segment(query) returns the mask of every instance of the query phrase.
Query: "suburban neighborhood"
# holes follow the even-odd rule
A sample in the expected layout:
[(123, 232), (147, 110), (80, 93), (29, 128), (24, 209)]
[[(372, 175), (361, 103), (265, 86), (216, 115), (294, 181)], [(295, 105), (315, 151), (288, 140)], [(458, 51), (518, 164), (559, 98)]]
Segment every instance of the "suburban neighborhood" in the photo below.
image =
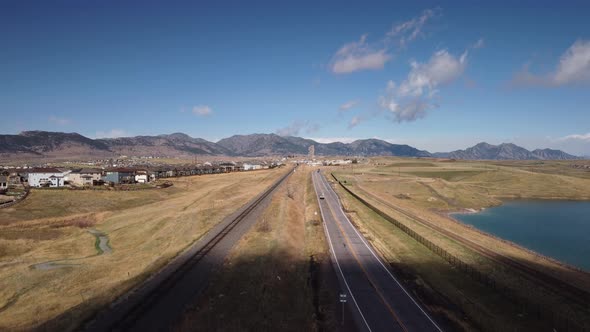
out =
[(283, 165), (279, 162), (242, 163), (230, 162), (214, 163), (207, 163), (196, 165), (185, 165), (150, 167), (151, 168), (138, 167), (80, 168), (40, 167), (5, 168), (0, 173), (0, 189), (6, 188), (11, 184), (17, 184), (21, 183), (27, 186), (35, 188), (80, 187), (127, 184), (137, 184), (148, 183), (163, 178), (197, 175), (214, 174), (256, 170), (273, 168)]
[(313, 166), (343, 166), (357, 163), (358, 159), (316, 159), (312, 150), (309, 155), (236, 161), (227, 160), (196, 163), (165, 164), (152, 157), (130, 157), (122, 156), (118, 159), (106, 159), (102, 160), (55, 163), (48, 163), (41, 165), (0, 165), (0, 207), (8, 207), (26, 198), (31, 189), (93, 189), (130, 190), (150, 188), (156, 186), (155, 182), (160, 179), (190, 176), (252, 171), (275, 168), (290, 164), (305, 164)]

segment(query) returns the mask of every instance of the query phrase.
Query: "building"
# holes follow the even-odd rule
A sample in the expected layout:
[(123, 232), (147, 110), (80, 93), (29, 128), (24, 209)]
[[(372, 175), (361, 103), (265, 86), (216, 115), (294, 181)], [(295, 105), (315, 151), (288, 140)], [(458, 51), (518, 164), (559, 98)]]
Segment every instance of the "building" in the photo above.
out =
[(0, 172), (0, 176), (6, 176), (7, 178), (7, 185), (10, 186), (19, 185), (24, 181), (25, 181), (27, 176), (24, 172), (19, 174), (19, 169), (6, 169), (1, 171)]
[(62, 174), (66, 179), (67, 175), (71, 173), (73, 171), (71, 169), (63, 168), (57, 168), (57, 170), (59, 170)]
[(60, 187), (64, 186), (64, 176), (62, 172), (57, 169), (53, 168), (37, 168), (35, 169), (27, 170), (28, 185), (32, 187)]
[(0, 190), (3, 190), (8, 188), (8, 176), (0, 175)]
[(96, 184), (101, 181), (102, 171), (97, 169), (82, 169), (77, 171), (73, 171), (65, 176), (66, 180), (72, 185), (77, 186), (92, 186)]
[(137, 170), (135, 173), (135, 177), (134, 179), (136, 183), (147, 183), (150, 181), (150, 177), (147, 170)]
[(253, 170), (257, 170), (262, 169), (262, 165), (254, 163), (245, 163), (244, 162), (243, 167), (245, 171)]
[(235, 163), (227, 162), (223, 162), (225, 163), (221, 163), (217, 166), (221, 169), (221, 172), (230, 172), (234, 171), (235, 167)]
[(23, 182), (23, 179), (18, 172), (14, 171), (8, 175), (8, 183), (9, 187), (11, 184), (12, 186), (19, 185)]
[(112, 169), (108, 169), (103, 173), (105, 174), (101, 179), (105, 182), (116, 184), (128, 184), (135, 183), (135, 174), (136, 170), (132, 169), (124, 168), (114, 168)]

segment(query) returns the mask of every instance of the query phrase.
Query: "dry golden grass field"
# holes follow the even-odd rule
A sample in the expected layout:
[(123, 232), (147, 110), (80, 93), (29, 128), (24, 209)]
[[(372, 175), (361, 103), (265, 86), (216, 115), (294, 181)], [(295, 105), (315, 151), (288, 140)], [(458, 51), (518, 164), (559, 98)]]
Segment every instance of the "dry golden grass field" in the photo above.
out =
[(325, 240), (315, 193), (311, 183), (310, 168), (302, 165), (276, 193), (262, 216), (253, 227), (238, 243), (232, 250), (223, 267), (215, 274), (205, 295), (194, 304), (187, 312), (177, 328), (181, 331), (192, 331), (198, 326), (204, 330), (217, 331), (307, 331), (332, 330), (338, 320), (329, 304), (338, 295), (329, 293), (328, 281), (323, 278), (320, 265), (328, 262), (329, 250)]
[[(581, 200), (590, 198), (590, 179), (571, 167), (565, 162), (544, 162), (542, 172), (523, 167), (524, 162), (504, 162), (498, 163), (389, 158), (375, 158), (368, 163), (344, 167), (334, 167), (325, 173), (332, 172), (353, 191), (384, 212), (485, 274), (491, 275), (520, 296), (560, 312), (567, 312), (581, 321), (588, 323), (589, 308), (571, 303), (559, 293), (527, 281), (512, 270), (473, 251), (461, 244), (421, 224), (407, 214), (420, 218), (537, 270), (555, 277), (590, 292), (590, 274), (571, 268), (552, 260), (543, 258), (519, 247), (484, 234), (452, 219), (448, 212), (483, 208), (499, 204), (503, 198), (560, 199), (576, 199)], [(399, 247), (409, 245), (413, 240), (405, 241), (397, 228), (375, 214), (371, 218), (370, 213), (341, 188), (337, 188), (347, 208), (352, 211), (351, 216), (371, 239), (373, 243), (393, 265), (403, 266), (406, 271), (413, 271), (425, 279), (431, 279), (427, 283), (464, 309), (475, 305), (466, 306), (464, 302), (466, 298), (483, 307), (476, 312), (480, 321), (491, 321), (493, 317), (498, 317), (497, 322), (509, 327), (512, 321), (516, 327), (524, 318), (513, 319), (509, 313), (502, 315), (500, 311), (511, 306), (499, 306), (494, 294), (474, 290), (469, 294), (469, 283), (461, 278), (445, 286), (439, 277), (442, 270), (430, 269), (423, 266), (446, 266), (425, 262), (431, 260), (427, 254), (422, 255), (416, 250), (409, 251)], [(360, 218), (359, 213), (370, 214)]]
[[(0, 320), (0, 330), (27, 330), (48, 322), (55, 330), (71, 330), (99, 308), (109, 303), (153, 272), (158, 270), (181, 251), (204, 235), (214, 225), (243, 205), (278, 179), (287, 169), (271, 170), (188, 177), (171, 180), (175, 185), (169, 188), (127, 192), (119, 191), (83, 191), (51, 190), (35, 191), (24, 201), (10, 208), (0, 210)], [(107, 252), (102, 249), (97, 235), (90, 233), (95, 230), (101, 232), (108, 239)]]

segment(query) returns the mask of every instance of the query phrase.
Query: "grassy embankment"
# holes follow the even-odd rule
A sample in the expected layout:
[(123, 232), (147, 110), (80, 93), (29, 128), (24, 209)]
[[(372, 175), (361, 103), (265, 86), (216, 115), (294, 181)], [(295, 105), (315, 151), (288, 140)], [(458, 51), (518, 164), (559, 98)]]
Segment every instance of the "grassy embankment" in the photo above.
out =
[[(450, 211), (468, 208), (476, 209), (498, 204), (500, 197), (582, 199), (590, 197), (590, 182), (582, 177), (563, 175), (568, 169), (563, 170), (556, 174), (533, 172), (507, 166), (491, 166), (482, 162), (456, 163), (417, 160), (379, 159), (379, 165), (355, 166), (354, 175), (351, 168), (335, 169), (340, 179), (346, 180), (351, 189), (385, 212), (484, 273), (491, 275), (520, 296), (560, 312), (564, 312), (580, 321), (587, 321), (588, 308), (571, 303), (559, 294), (523, 279), (513, 271), (472, 251), (457, 243), (421, 225), (382, 202), (384, 201), (411, 214), (427, 220), (513, 259), (584, 289), (590, 289), (589, 275), (537, 256), (530, 252), (485, 235), (454, 221), (440, 211)], [(460, 275), (456, 282), (449, 286), (440, 285), (440, 271), (423, 269), (419, 259), (399, 258), (399, 242), (409, 245), (412, 241), (403, 241), (403, 236), (397, 240), (384, 238), (395, 235), (395, 227), (388, 231), (384, 229), (373, 229), (380, 223), (372, 221), (380, 219), (377, 215), (358, 218), (353, 212), (352, 216), (384, 254), (393, 265), (401, 264), (408, 270), (423, 279), (446, 297), (467, 311), (470, 306), (465, 305), (464, 298), (472, 298), (482, 308), (470, 314), (478, 314), (477, 320), (486, 321), (480, 313), (490, 313), (489, 317), (500, 317), (495, 323), (510, 327), (536, 318), (525, 315), (510, 315), (520, 310), (508, 310), (506, 316), (499, 313), (491, 314), (499, 308), (510, 308), (510, 303), (498, 306), (492, 290), (481, 289), (470, 291), (468, 277)], [(355, 211), (363, 211), (362, 207), (343, 191), (339, 190), (346, 204), (358, 204), (350, 208)], [(416, 251), (411, 251), (424, 259), (428, 257)], [(453, 280), (452, 276), (444, 279)]]
[[(0, 210), (0, 311), (0, 330), (27, 330), (42, 324), (54, 330), (71, 330), (91, 314), (163, 266), (181, 251), (205, 234), (210, 228), (278, 179), (286, 170), (260, 171), (201, 176), (173, 179), (174, 186), (164, 189), (126, 192), (118, 191), (34, 191), (27, 200), (11, 208)], [(96, 236), (90, 233), (89, 229), (96, 229), (108, 236), (112, 253), (100, 255)]]
[(273, 197), (272, 201), (259, 220), (231, 251), (223, 267), (214, 275), (206, 292), (185, 315), (178, 327), (179, 331), (192, 330), (197, 326), (205, 330), (226, 331), (316, 331), (322, 329), (333, 330), (337, 320), (334, 312), (328, 303), (333, 303), (337, 295), (331, 293), (320, 267), (328, 262), (329, 253), (319, 216), (317, 202), (311, 181), (310, 168), (303, 166), (297, 170)]

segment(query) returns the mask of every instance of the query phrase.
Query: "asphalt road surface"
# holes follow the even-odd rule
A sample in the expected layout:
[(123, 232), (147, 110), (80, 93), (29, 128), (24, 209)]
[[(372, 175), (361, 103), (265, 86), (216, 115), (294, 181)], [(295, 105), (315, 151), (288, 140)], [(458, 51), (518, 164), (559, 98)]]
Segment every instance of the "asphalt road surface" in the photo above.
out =
[(313, 181), (318, 199), (326, 233), (332, 253), (332, 259), (346, 302), (354, 316), (354, 320), (359, 331), (443, 331), (430, 316), (411, 296), (398, 281), (363, 237), (356, 229), (342, 210), (339, 198), (322, 174), (318, 172), (313, 172)]

